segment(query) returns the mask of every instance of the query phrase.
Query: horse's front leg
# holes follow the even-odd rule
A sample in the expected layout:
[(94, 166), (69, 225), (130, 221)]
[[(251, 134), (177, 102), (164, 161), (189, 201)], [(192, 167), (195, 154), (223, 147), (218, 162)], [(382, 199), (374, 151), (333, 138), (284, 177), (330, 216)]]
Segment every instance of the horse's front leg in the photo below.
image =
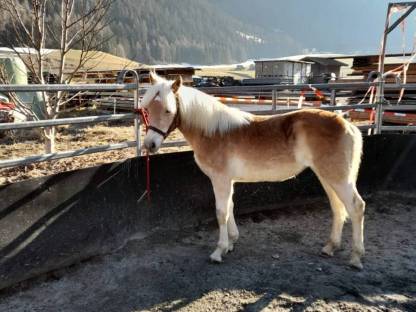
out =
[(219, 227), (219, 238), (216, 249), (210, 256), (211, 261), (220, 262), (222, 261), (222, 256), (230, 250), (229, 238), (228, 233), (228, 224), (230, 213), (230, 208), (232, 204), (232, 181), (227, 179), (212, 179), (212, 181), (216, 202), (216, 214)]

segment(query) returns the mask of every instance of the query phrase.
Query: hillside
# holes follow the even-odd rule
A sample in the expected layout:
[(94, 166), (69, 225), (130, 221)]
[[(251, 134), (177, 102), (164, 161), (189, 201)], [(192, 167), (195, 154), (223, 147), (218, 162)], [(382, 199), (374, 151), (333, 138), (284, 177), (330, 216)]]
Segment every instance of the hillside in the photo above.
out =
[[(388, 0), (353, 0), (349, 1), (303, 0), (283, 1), (266, 0), (171, 0), (115, 0), (109, 14), (110, 22), (104, 33), (112, 38), (100, 50), (131, 59), (140, 63), (153, 64), (182, 63), (207, 65), (211, 64), (238, 63), (249, 59), (267, 57), (276, 57), (303, 53), (307, 51), (328, 51), (336, 53), (377, 52), (379, 45), (379, 39), (382, 32), (387, 4)], [(400, 30), (389, 37), (389, 49), (396, 52), (402, 41)], [(7, 34), (11, 24), (0, 10), (0, 34)], [(408, 22), (406, 32), (408, 47), (413, 40), (412, 36), (416, 30), (415, 24)], [(25, 21), (30, 11), (29, 0), (20, 0), (26, 7), (21, 13)], [(58, 20), (56, 12), (48, 12), (51, 24)], [(55, 49), (50, 37), (46, 47)], [(372, 12), (372, 19), (368, 18), (368, 12)]]
[[(177, 63), (202, 64), (235, 63), (247, 60), (248, 58), (270, 56), (270, 53), (263, 53), (270, 45), (274, 46), (274, 55), (281, 55), (298, 52), (299, 48), (293, 39), (284, 34), (278, 34), (272, 38), (266, 34), (262, 27), (258, 27), (226, 12), (222, 4), (215, 1), (193, 0), (170, 1), (166, 0), (118, 0), (113, 3), (109, 13), (109, 24), (105, 30), (105, 36), (109, 36), (110, 40), (102, 46), (101, 50), (142, 63), (150, 64)], [(3, 35), (11, 33), (10, 29), (11, 24), (7, 22), (7, 16), (0, 11), (0, 31)], [(22, 0), (24, 7), (21, 13), (24, 20), (29, 20), (30, 8), (28, 0)], [(56, 6), (51, 6), (48, 11), (49, 19), (53, 25), (57, 20)], [(57, 48), (51, 38), (47, 38), (47, 48)], [(0, 46), (5, 44), (0, 40)]]
[(171, 1), (167, 0), (122, 0), (114, 3), (111, 13), (114, 22), (109, 26), (114, 37), (108, 48), (113, 53), (146, 63), (174, 63), (209, 64), (238, 62), (252, 57), (265, 56), (260, 54), (269, 43), (276, 44), (276, 38), (281, 40), (281, 46), (285, 47), (280, 54), (290, 51), (294, 52), (298, 48), (292, 39), (281, 34), (272, 41), (263, 39), (263, 29), (241, 21), (222, 10), (221, 6), (212, 1), (194, 0)]

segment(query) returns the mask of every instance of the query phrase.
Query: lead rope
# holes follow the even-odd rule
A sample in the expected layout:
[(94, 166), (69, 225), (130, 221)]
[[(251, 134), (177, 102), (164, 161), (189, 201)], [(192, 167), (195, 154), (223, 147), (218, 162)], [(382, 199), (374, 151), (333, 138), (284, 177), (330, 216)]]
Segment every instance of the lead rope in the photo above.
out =
[[(150, 202), (151, 198), (150, 176), (150, 158), (149, 151), (146, 150), (146, 156), (145, 154), (146, 160), (146, 192), (142, 194), (138, 201), (139, 202), (142, 200), (145, 195), (147, 195), (148, 202)], [(141, 117), (145, 126), (145, 132), (147, 133), (149, 128), (149, 124), (148, 113), (146, 109), (142, 108), (138, 108), (138, 109), (134, 111), (139, 114)]]
[[(151, 198), (150, 175), (150, 157), (149, 152), (147, 149), (146, 151), (146, 192), (142, 194), (138, 201), (139, 202), (142, 200), (145, 195), (147, 195), (147, 198), (150, 203)], [(166, 137), (172, 131), (176, 128), (177, 128), (180, 123), (180, 107), (179, 100), (180, 102), (178, 95), (176, 95), (175, 98), (176, 103), (177, 111), (175, 118), (172, 124), (169, 128)], [(139, 109), (135, 109), (135, 113), (138, 113), (141, 117), (145, 126), (145, 132), (147, 133), (149, 129), (150, 124), (149, 121), (149, 115), (147, 110), (143, 108), (137, 108)], [(172, 125), (175, 128), (171, 129)]]

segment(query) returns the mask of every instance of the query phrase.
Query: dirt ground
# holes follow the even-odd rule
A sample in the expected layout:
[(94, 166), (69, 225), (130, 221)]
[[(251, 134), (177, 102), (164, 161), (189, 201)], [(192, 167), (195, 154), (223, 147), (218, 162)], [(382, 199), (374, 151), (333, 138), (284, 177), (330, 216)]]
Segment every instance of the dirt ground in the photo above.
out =
[(320, 257), (320, 249), (327, 238), (330, 227), (330, 210), (325, 204), (313, 206), (308, 210), (262, 212), (238, 218), (241, 237), (234, 251), (226, 256), (222, 264), (209, 263), (208, 257), (215, 245), (218, 233), (214, 223), (183, 231), (165, 231), (158, 229), (152, 234), (145, 236), (140, 233), (132, 237), (116, 251), (55, 273), (47, 279), (33, 281), (24, 287), (0, 295), (0, 311), (168, 311), (416, 311), (416, 242), (413, 237), (416, 232), (416, 220), (415, 197), (389, 193), (384, 193), (367, 199), (365, 238), (367, 252), (364, 261), (364, 270), (357, 271), (347, 266), (350, 250), (351, 223), (346, 224), (343, 248), (332, 258)]
[[(0, 185), (71, 170), (89, 167), (115, 161), (120, 161), (137, 156), (134, 148), (127, 148), (129, 149), (116, 150), (63, 159), (32, 164), (31, 165), (0, 169)], [(63, 126), (57, 128), (58, 132), (56, 140), (56, 151), (74, 150), (88, 147), (118, 143), (125, 141), (134, 140), (134, 129), (131, 121), (122, 122), (102, 123), (94, 125)], [(39, 135), (35, 132), (30, 133), (26, 130), (22, 130), (17, 135), (0, 138), (0, 160), (44, 154), (44, 146), (43, 141)], [(167, 138), (166, 142), (178, 140), (182, 140), (183, 136), (176, 130)], [(158, 152), (161, 153), (176, 151), (189, 150), (189, 147), (177, 147), (175, 148), (163, 148)]]

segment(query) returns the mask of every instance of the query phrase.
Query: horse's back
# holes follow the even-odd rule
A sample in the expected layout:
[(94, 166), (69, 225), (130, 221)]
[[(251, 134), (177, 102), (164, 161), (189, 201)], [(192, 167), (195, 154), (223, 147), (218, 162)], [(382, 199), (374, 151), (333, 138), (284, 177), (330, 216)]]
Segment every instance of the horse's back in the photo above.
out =
[(306, 140), (305, 144), (317, 151), (325, 153), (340, 145), (346, 144), (350, 141), (361, 141), (361, 134), (357, 127), (356, 127), (339, 115), (331, 112), (317, 109), (307, 109), (294, 112), (266, 117), (254, 117), (254, 122), (251, 126), (255, 128), (250, 134), (260, 134), (262, 142), (270, 140), (274, 142), (278, 141), (287, 147), (291, 147), (298, 144), (298, 140)]
[(232, 179), (240, 181), (281, 181), (296, 175), (306, 167), (318, 170), (324, 175), (334, 175), (338, 177), (345, 177), (350, 175), (350, 167), (355, 163), (354, 168), (359, 166), (359, 156), (361, 152), (361, 136), (357, 128), (336, 114), (316, 109), (308, 109), (280, 115), (268, 116), (254, 116), (250, 125), (233, 130), (226, 135), (198, 138), (198, 144), (194, 144), (194, 150), (197, 161), (200, 166), (208, 176), (219, 174), (228, 174)]
[(343, 179), (355, 179), (357, 174), (360, 162), (362, 150), (362, 138), (361, 133), (358, 128), (337, 114), (317, 109), (309, 109), (296, 112), (288, 116), (292, 127), (291, 131), (294, 137), (295, 143), (294, 147), (297, 160), (310, 167), (322, 174), (334, 180)]

